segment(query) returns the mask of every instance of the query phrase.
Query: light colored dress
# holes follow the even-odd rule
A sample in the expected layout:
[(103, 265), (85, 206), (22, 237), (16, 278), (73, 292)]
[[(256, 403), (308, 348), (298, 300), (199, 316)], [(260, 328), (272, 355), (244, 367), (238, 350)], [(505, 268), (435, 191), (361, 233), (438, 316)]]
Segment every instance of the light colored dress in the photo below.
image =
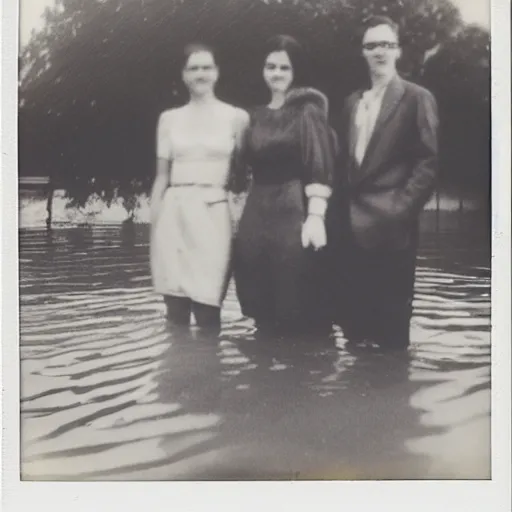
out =
[(169, 187), (165, 191), (159, 215), (152, 229), (150, 252), (152, 277), (154, 289), (157, 293), (179, 297), (187, 297), (198, 303), (220, 307), (224, 298), (228, 282), (232, 240), (232, 229), (227, 188), (233, 154), (238, 144), (240, 129), (247, 114), (241, 109), (219, 102), (215, 108), (208, 122), (215, 129), (192, 130), (187, 128), (187, 114), (186, 107), (165, 111), (160, 117), (157, 134), (157, 157), (170, 161)]

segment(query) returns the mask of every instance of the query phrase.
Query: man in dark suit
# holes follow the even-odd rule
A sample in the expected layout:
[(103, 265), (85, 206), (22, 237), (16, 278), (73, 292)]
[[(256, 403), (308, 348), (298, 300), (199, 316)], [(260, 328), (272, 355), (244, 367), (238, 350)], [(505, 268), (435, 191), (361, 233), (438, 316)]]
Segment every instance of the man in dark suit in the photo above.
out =
[(347, 98), (338, 131), (340, 146), (340, 162), (331, 212), (329, 240), (335, 259), (336, 290), (337, 295), (335, 321), (341, 326), (345, 336), (351, 342), (372, 341), (384, 348), (403, 349), (408, 347), (414, 283), (419, 216), (434, 189), (437, 172), (437, 131), (438, 121), (436, 101), (429, 91), (399, 77), (396, 71), (396, 63), (401, 54), (397, 25), (387, 17), (374, 17), (366, 23), (362, 39), (362, 53), (369, 69), (371, 88), (356, 92)]

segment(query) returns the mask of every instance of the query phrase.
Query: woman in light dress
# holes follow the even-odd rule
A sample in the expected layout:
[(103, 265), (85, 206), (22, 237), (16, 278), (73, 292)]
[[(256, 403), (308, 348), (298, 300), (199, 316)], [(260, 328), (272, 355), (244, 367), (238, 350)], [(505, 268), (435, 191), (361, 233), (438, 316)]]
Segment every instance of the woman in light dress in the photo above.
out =
[(228, 197), (228, 185), (237, 150), (240, 146), (248, 119), (247, 112), (216, 99), (214, 90), (219, 74), (213, 49), (201, 44), (194, 44), (186, 48), (182, 78), (190, 94), (190, 100), (186, 105), (162, 112), (158, 121), (156, 150), (157, 154), (156, 176), (151, 195), (151, 267), (154, 290), (165, 298), (168, 319), (174, 324), (189, 325), (192, 312), (199, 327), (220, 330), (220, 310), (228, 284), (233, 232)]

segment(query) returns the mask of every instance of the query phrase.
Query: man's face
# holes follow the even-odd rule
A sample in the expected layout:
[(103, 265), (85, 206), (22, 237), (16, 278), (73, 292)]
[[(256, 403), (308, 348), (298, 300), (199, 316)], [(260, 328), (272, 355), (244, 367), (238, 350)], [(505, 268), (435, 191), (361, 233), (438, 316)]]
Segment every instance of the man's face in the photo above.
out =
[(390, 26), (384, 24), (374, 27), (368, 29), (364, 35), (362, 43), (363, 51), (363, 55), (368, 64), (371, 73), (378, 75), (385, 75), (396, 72), (396, 63), (401, 55), (401, 50), (399, 46), (397, 35)]

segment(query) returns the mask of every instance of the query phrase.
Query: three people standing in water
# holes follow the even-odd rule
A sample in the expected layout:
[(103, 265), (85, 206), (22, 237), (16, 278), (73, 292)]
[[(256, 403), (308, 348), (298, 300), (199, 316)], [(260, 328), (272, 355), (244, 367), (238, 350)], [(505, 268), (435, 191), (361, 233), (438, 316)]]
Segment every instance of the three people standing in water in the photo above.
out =
[[(220, 330), (220, 309), (232, 267), (242, 312), (255, 320), (258, 331), (278, 335), (327, 334), (336, 322), (351, 342), (374, 341), (386, 348), (404, 348), (408, 346), (415, 263), (418, 217), (433, 188), (436, 172), (436, 139), (437, 117), (435, 101), (428, 91), (398, 77), (395, 66), (400, 54), (397, 26), (386, 17), (370, 19), (363, 32), (362, 53), (368, 63), (372, 87), (354, 94), (348, 98), (336, 134), (329, 125), (327, 97), (306, 83), (304, 55), (299, 43), (289, 36), (277, 36), (266, 43), (261, 73), (270, 93), (270, 103), (247, 112), (216, 100), (213, 90), (219, 73), (212, 50), (200, 44), (187, 49), (182, 78), (191, 95), (188, 105), (162, 113), (159, 121), (157, 140), (157, 173), (151, 199), (152, 228), (151, 259), (154, 289), (165, 297), (170, 321), (187, 325), (192, 311), (199, 326)], [(232, 232), (228, 195), (242, 191), (249, 182), (247, 200), (236, 234)]]

